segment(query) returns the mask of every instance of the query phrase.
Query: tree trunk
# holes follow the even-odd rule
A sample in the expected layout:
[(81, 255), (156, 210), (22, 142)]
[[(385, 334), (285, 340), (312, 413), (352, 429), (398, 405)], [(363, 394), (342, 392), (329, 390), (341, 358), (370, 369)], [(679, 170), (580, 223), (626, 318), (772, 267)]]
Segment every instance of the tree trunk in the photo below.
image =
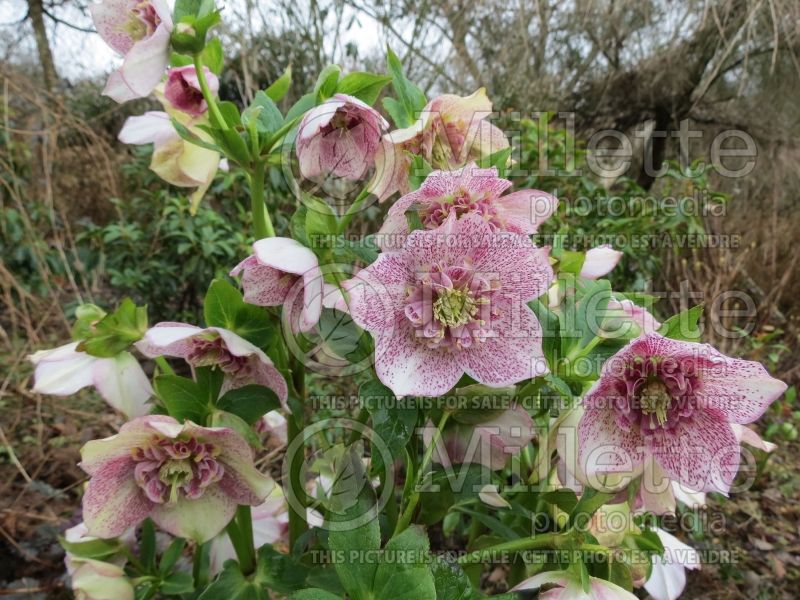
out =
[(44, 10), (42, 0), (28, 0), (29, 13), (35, 37), (40, 64), (43, 75), (43, 83), (45, 88), (48, 92), (52, 92), (58, 80), (58, 78), (55, 68), (52, 54), (46, 31), (44, 19)]

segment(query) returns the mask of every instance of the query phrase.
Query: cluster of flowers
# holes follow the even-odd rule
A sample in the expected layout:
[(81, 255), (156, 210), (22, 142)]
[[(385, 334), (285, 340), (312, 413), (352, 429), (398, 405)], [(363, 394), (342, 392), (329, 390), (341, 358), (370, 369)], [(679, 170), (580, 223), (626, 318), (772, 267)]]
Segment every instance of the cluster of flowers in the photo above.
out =
[[(339, 285), (327, 284), (316, 252), (291, 238), (271, 237), (255, 241), (252, 253), (229, 273), (240, 278), (245, 303), (282, 308), (292, 333), (313, 331), (325, 307), (345, 312), (373, 337), (376, 376), (397, 396), (443, 396), (465, 376), (486, 387), (503, 389), (550, 373), (542, 345), (543, 329), (529, 303), (542, 297), (556, 314), (564, 302), (548, 247), (536, 247), (530, 237), (557, 210), (557, 198), (536, 189), (507, 193), (512, 184), (494, 168), (480, 168), (477, 163), (509, 146), (503, 134), (486, 119), (493, 109), (483, 89), (467, 97), (443, 94), (428, 103), (413, 126), (393, 132), (378, 111), (355, 97), (338, 93), (305, 113), (296, 130), (296, 156), (303, 178), (336, 177), (359, 181), (373, 172), (366, 189), (382, 202), (399, 193), (376, 237), (381, 250), (378, 259)], [(725, 356), (706, 344), (668, 339), (658, 332), (660, 325), (648, 311), (617, 294), (609, 301), (608, 312), (634, 329), (631, 341), (605, 362), (598, 380), (553, 429), (578, 434), (559, 436), (559, 483), (580, 492), (587, 487), (617, 495), (607, 506), (660, 514), (676, 510), (676, 498), (692, 505), (702, 503), (706, 491), (728, 492), (738, 468), (740, 441), (770, 449), (746, 424), (754, 422), (786, 388), (759, 364)], [(151, 413), (153, 389), (141, 366), (127, 349), (110, 356), (94, 356), (76, 342), (32, 355), (36, 392), (67, 395), (92, 384), (111, 405), (131, 418), (112, 438), (90, 442), (83, 448), (81, 466), (91, 477), (84, 498), (83, 522), (67, 539), (127, 537), (148, 516), (165, 532), (203, 543), (215, 539), (214, 570), (234, 553), (223, 531), (240, 505), (255, 506), (256, 544), (286, 541), (287, 508), (280, 486), (255, 468), (252, 449), (238, 432)], [(184, 140), (174, 123), (208, 141), (208, 93), (216, 94), (220, 84), (213, 72), (190, 65), (168, 68), (173, 20), (165, 0), (108, 0), (91, 8), (99, 34), (125, 58), (122, 68), (111, 76), (104, 93), (119, 102), (154, 94), (165, 110), (128, 119), (119, 137), (124, 143), (155, 144), (151, 168), (172, 185), (197, 188), (192, 202), (198, 202), (223, 162), (218, 152)], [(177, 357), (194, 369), (213, 367), (225, 374), (220, 394), (255, 383), (273, 390), (287, 413), (287, 381), (265, 352), (230, 329), (161, 322), (146, 331), (134, 347), (147, 358)], [(454, 424), (437, 440), (433, 460), (444, 465), (474, 461), (499, 471), (534, 438), (534, 422), (519, 404), (474, 425)], [(122, 598), (134, 597), (120, 565), (71, 556), (68, 560), (75, 588), (92, 598), (100, 586)], [(682, 589), (683, 569), (652, 569), (634, 578), (657, 598), (672, 598)], [(602, 246), (586, 253), (578, 278), (593, 280), (610, 273), (623, 254)], [(581, 587), (565, 572), (547, 572), (524, 581), (517, 590), (555, 584), (564, 598)], [(276, 411), (259, 420), (258, 427), (286, 440), (284, 418)], [(408, 182), (414, 155), (434, 168), (414, 191)], [(614, 584), (592, 579), (593, 597), (634, 597)], [(506, 504), (501, 495), (486, 489), (481, 499), (495, 507)], [(665, 547), (677, 548), (678, 540), (660, 532)], [(657, 490), (650, 482), (656, 480), (669, 482)], [(469, 451), (477, 438), (479, 451)]]

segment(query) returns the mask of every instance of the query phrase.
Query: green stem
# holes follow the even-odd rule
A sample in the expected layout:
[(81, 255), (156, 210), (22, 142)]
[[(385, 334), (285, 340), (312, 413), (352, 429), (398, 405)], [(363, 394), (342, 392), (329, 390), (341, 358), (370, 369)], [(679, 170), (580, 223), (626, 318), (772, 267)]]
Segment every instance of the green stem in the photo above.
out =
[(161, 371), (165, 374), (170, 375), (175, 375), (174, 371), (168, 363), (164, 356), (159, 356), (154, 359), (157, 365)]
[(226, 530), (233, 546), (242, 572), (246, 574), (252, 572), (255, 566), (254, 557), (252, 549), (252, 541), (249, 545), (245, 539), (236, 518), (233, 518), (226, 528)]
[(252, 172), (248, 172), (250, 185), (251, 201), (251, 208), (253, 217), (254, 235), (257, 240), (269, 237), (275, 237), (275, 231), (269, 213), (266, 208), (264, 196), (265, 178), (265, 166), (263, 162), (257, 161), (254, 166)]
[(582, 348), (576, 348), (568, 354), (565, 358), (566, 362), (570, 363), (586, 355), (596, 346), (605, 339), (599, 336), (595, 336), (587, 345)]
[(408, 527), (420, 498), (420, 492), (419, 487), (427, 475), (427, 469), (431, 461), (433, 453), (441, 437), (445, 425), (450, 415), (448, 412), (444, 412), (440, 420), (436, 431), (430, 444), (426, 449), (422, 462), (419, 467), (416, 476), (415, 484), (411, 491), (411, 496), (407, 505), (403, 511), (395, 529), (394, 535), (398, 535)]
[[(256, 552), (253, 533), (251, 507), (248, 505), (241, 505), (237, 507), (236, 518), (239, 529), (242, 539), (242, 543), (247, 546), (247, 550), (252, 558), (252, 568), (255, 569), (255, 560)], [(245, 573), (250, 572), (245, 570)]]
[[(302, 454), (289, 457), (289, 481), (285, 489), (289, 507), (289, 550), (293, 551), (295, 543), (308, 529), (306, 518), (306, 505), (301, 478), (302, 472)], [(293, 369), (292, 376), (295, 390), (300, 403), (298, 414), (289, 415), (287, 429), (288, 447), (292, 447), (292, 441), (302, 434), (306, 395), (305, 382), (305, 367), (300, 361), (296, 361)], [(295, 506), (301, 507), (301, 512), (296, 511)]]
[(461, 557), (457, 560), (460, 564), (469, 563), (476, 563), (487, 562), (495, 554), (509, 552), (519, 552), (529, 550), (538, 550), (551, 548), (558, 549), (567, 547), (573, 540), (576, 534), (574, 532), (560, 533), (552, 532), (543, 534), (530, 538), (524, 538), (513, 540), (472, 552)]
[(194, 64), (201, 91), (206, 102), (212, 119), (218, 128), (225, 130), (229, 128), (217, 105), (215, 97), (211, 92), (206, 78), (200, 53), (194, 56)]
[(197, 545), (195, 549), (193, 561), (193, 576), (196, 589), (202, 589), (209, 583), (209, 554), (211, 542), (206, 543)]
[(368, 190), (364, 189), (350, 206), (341, 219), (338, 224), (338, 229), (337, 233), (340, 235), (344, 233), (347, 227), (356, 214), (359, 212), (365, 200), (370, 194)]

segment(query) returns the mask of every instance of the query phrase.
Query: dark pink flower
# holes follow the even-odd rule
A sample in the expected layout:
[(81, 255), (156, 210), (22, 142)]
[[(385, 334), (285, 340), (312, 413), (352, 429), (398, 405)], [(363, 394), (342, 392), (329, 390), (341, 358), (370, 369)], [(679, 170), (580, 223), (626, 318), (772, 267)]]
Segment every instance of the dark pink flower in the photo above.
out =
[(256, 346), (229, 330), (216, 327), (202, 328), (182, 323), (162, 322), (149, 329), (141, 340), (135, 344), (138, 350), (148, 357), (171, 356), (182, 358), (193, 367), (202, 367), (213, 366), (219, 368), (226, 374), (220, 394), (250, 384), (262, 385), (273, 390), (285, 408), (288, 392), (286, 381), (266, 354)]
[(83, 501), (84, 519), (90, 535), (105, 538), (117, 537), (149, 516), (160, 527), (173, 535), (191, 538), (201, 544), (217, 535), (232, 518), (238, 505), (259, 505), (275, 486), (271, 478), (258, 472), (254, 466), (252, 450), (244, 439), (231, 429), (201, 427), (189, 421), (183, 424), (168, 416), (155, 415), (138, 418), (125, 424), (117, 435), (87, 443), (81, 450), (81, 468), (91, 476)]
[(299, 126), (296, 142), (296, 150), (301, 174), (306, 178), (329, 175), (354, 180), (362, 178), (367, 169), (373, 164), (376, 151), (380, 144), (382, 133), (389, 125), (377, 111), (357, 98), (343, 94), (336, 94), (327, 101), (306, 113)]
[(381, 254), (377, 260), (343, 285), (349, 294), (350, 314), (356, 323), (371, 333), (376, 341), (376, 371), (379, 378), (398, 395), (438, 396), (451, 389), (465, 372), (480, 383), (496, 387), (509, 385), (547, 372), (547, 365), (541, 350), (541, 326), (526, 303), (545, 292), (553, 277), (546, 250), (536, 248), (527, 236), (494, 231), (486, 221), (474, 213), (458, 220), (453, 212), (438, 229), (415, 231), (408, 236), (402, 249)]
[(583, 399), (585, 410), (579, 424), (579, 463), (587, 475), (628, 472), (652, 460), (671, 480), (680, 482), (693, 490), (727, 492), (738, 468), (739, 441), (731, 425), (754, 422), (785, 390), (786, 384), (771, 377), (760, 363), (727, 357), (708, 345), (669, 339), (657, 333), (652, 333), (631, 342), (604, 364), (601, 377)]
[(479, 168), (472, 162), (462, 169), (453, 171), (433, 171), (426, 178), (419, 189), (402, 197), (389, 209), (387, 217), (378, 235), (378, 241), (384, 249), (401, 247), (409, 230), (405, 213), (410, 209), (416, 209), (425, 228), (434, 229), (442, 225), (451, 213), (460, 218), (469, 214), (477, 214), (487, 222), (493, 229), (529, 235), (535, 233), (541, 223), (553, 214), (557, 206), (557, 199), (548, 193), (535, 190), (524, 190), (502, 195), (513, 183), (500, 177), (496, 168)]
[[(167, 80), (164, 87), (164, 97), (170, 102), (173, 107), (194, 117), (201, 115), (207, 111), (207, 104), (203, 96), (195, 67), (191, 65), (169, 69)], [(219, 81), (216, 75), (206, 67), (204, 67), (205, 76), (210, 90), (213, 95), (217, 94), (219, 87)]]

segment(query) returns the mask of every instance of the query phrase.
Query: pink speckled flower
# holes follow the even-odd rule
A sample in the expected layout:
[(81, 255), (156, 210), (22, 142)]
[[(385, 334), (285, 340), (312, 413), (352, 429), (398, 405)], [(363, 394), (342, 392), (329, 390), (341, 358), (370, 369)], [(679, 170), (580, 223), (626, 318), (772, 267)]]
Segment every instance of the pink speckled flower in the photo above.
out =
[(377, 111), (357, 98), (343, 94), (336, 94), (322, 104), (306, 113), (299, 126), (296, 144), (296, 152), (301, 173), (306, 178), (331, 174), (338, 177), (354, 180), (362, 178), (367, 169), (373, 164), (375, 155), (380, 144), (382, 132), (388, 128), (388, 123)]
[(728, 492), (738, 466), (739, 443), (731, 424), (747, 424), (759, 418), (773, 401), (785, 391), (786, 384), (771, 377), (760, 363), (727, 357), (708, 345), (669, 339), (652, 332), (631, 342), (605, 363), (600, 378), (584, 398), (585, 411), (578, 426), (579, 460), (587, 475), (625, 472), (642, 465), (651, 457), (671, 480), (681, 482), (693, 490)]
[(511, 592), (540, 589), (544, 586), (550, 586), (546, 590), (540, 591), (537, 597), (541, 600), (636, 600), (636, 596), (614, 583), (598, 578), (590, 577), (588, 584), (588, 592), (585, 592), (580, 577), (566, 570), (560, 571), (550, 571), (539, 573), (523, 581), (513, 588)]
[(316, 255), (309, 249), (293, 239), (278, 237), (261, 239), (253, 244), (254, 254), (243, 261), (230, 272), (231, 277), (242, 274), (242, 282), (245, 302), (261, 306), (287, 306), (288, 310), (285, 314), (288, 318), (293, 331), (310, 331), (319, 320), (322, 308), (324, 279), (319, 267)]
[(466, 98), (450, 94), (441, 95), (428, 103), (413, 126), (386, 134), (376, 156), (376, 175), (370, 185), (370, 190), (382, 201), (398, 191), (403, 195), (410, 191), (408, 178), (412, 162), (412, 155), (421, 155), (434, 169), (451, 170), (459, 168), (474, 160), (488, 156), (509, 147), (508, 141), (501, 130), (485, 119), (492, 114), (492, 104), (486, 93), (483, 87)]
[[(164, 86), (164, 96), (174, 108), (195, 117), (202, 115), (207, 111), (207, 104), (202, 93), (195, 66), (188, 65), (181, 67), (173, 68), (169, 70), (166, 82)], [(205, 66), (204, 72), (210, 90), (213, 95), (217, 94), (219, 87), (219, 81), (216, 75)]]
[(231, 429), (201, 427), (189, 421), (182, 424), (168, 416), (155, 415), (138, 418), (125, 424), (117, 435), (87, 443), (81, 450), (81, 468), (91, 476), (83, 501), (84, 519), (90, 535), (104, 538), (117, 537), (149, 516), (160, 527), (173, 535), (191, 538), (201, 544), (217, 535), (232, 518), (238, 505), (259, 505), (274, 487), (274, 481), (257, 471), (253, 464), (253, 453), (247, 442)]
[(96, 29), (104, 41), (124, 58), (123, 66), (111, 75), (103, 93), (119, 103), (149, 95), (160, 81), (169, 62), (170, 50), (170, 37), (173, 27), (170, 5), (166, 0), (105, 0), (89, 7)]
[(262, 385), (274, 391), (285, 408), (288, 392), (286, 381), (266, 354), (259, 348), (227, 329), (216, 327), (202, 328), (182, 323), (162, 322), (149, 329), (141, 340), (135, 344), (138, 350), (148, 357), (171, 356), (182, 358), (193, 367), (201, 367), (214, 366), (226, 373), (220, 394), (252, 383)]
[(546, 251), (535, 247), (527, 236), (494, 231), (486, 221), (475, 213), (458, 220), (452, 212), (446, 222), (435, 230), (416, 230), (408, 236), (402, 250), (381, 253), (375, 262), (345, 283), (351, 316), (357, 324), (371, 333), (375, 339), (376, 374), (397, 395), (439, 396), (450, 390), (465, 372), (479, 382), (494, 387), (505, 386), (548, 372), (541, 348), (542, 327), (526, 303), (546, 291), (553, 276)]
[(387, 218), (377, 237), (382, 249), (401, 248), (409, 229), (405, 213), (410, 209), (417, 209), (424, 228), (434, 229), (442, 225), (452, 212), (459, 218), (469, 214), (478, 214), (494, 229), (529, 235), (535, 233), (542, 222), (553, 214), (557, 206), (557, 199), (550, 194), (536, 190), (522, 190), (506, 195), (502, 195), (513, 183), (499, 177), (496, 168), (479, 168), (472, 162), (462, 169), (453, 171), (434, 171), (427, 176), (419, 189), (402, 197), (389, 209)]

